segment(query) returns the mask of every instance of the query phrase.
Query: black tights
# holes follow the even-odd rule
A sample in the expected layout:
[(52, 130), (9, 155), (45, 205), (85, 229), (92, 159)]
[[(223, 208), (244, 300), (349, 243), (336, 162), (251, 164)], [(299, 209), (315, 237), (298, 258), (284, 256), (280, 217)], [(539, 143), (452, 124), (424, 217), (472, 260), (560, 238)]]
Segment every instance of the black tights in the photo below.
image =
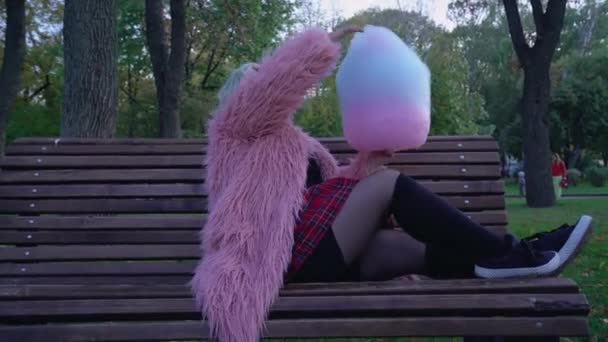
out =
[[(457, 209), (412, 179), (393, 170), (385, 170), (361, 180), (354, 189), (334, 222), (332, 229), (339, 249), (342, 253), (347, 265), (359, 264), (363, 280), (383, 280), (406, 274), (426, 274), (436, 278), (472, 277), (475, 262), (483, 258), (502, 254), (510, 247), (507, 240), (485, 229), (464, 215)], [(385, 224), (389, 213), (395, 217), (403, 231), (381, 229)], [(322, 263), (316, 269), (323, 269)], [(327, 259), (320, 256), (319, 260)]]
[(403, 229), (407, 233), (417, 240), (426, 244), (426, 257), (427, 271), (431, 276), (440, 278), (449, 277), (472, 276), (474, 263), (483, 258), (492, 257), (504, 254), (510, 247), (508, 240), (500, 237), (477, 224), (441, 198), (421, 185), (411, 178), (401, 174), (397, 178), (391, 204), (390, 211)]

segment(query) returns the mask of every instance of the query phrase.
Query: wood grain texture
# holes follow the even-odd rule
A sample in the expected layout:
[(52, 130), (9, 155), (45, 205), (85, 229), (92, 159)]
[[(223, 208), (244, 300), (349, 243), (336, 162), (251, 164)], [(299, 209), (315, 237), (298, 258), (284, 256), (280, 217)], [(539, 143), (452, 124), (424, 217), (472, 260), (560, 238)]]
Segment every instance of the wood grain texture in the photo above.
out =
[[(330, 337), (385, 337), (408, 336), (460, 336), (469, 334), (473, 326), (477, 336), (588, 336), (589, 329), (583, 317), (518, 317), (514, 318), (498, 317), (441, 317), (383, 318), (353, 318), (313, 320), (309, 319), (287, 320), (276, 320), (268, 322), (265, 337), (287, 338), (300, 337), (307, 338)], [(56, 324), (27, 326), (0, 326), (0, 334), (13, 341), (78, 342), (87, 340), (120, 341), (150, 341), (195, 340), (207, 338), (208, 327), (202, 322), (196, 320), (190, 321), (140, 322), (111, 322)]]
[[(281, 292), (281, 296), (301, 296), (305, 297), (314, 296), (384, 295), (445, 294), (493, 294), (508, 293), (512, 294), (523, 293), (531, 294), (536, 293), (578, 293), (579, 289), (573, 281), (565, 278), (539, 278), (537, 279), (520, 279), (512, 280), (504, 279), (428, 280), (407, 282), (403, 281), (339, 283), (299, 284), (288, 284)], [(141, 284), (137, 285), (117, 284), (59, 285), (55, 284), (35, 285), (6, 285), (0, 285), (0, 301), (17, 299), (24, 300), (92, 299), (143, 298), (191, 298), (190, 290), (186, 284)]]

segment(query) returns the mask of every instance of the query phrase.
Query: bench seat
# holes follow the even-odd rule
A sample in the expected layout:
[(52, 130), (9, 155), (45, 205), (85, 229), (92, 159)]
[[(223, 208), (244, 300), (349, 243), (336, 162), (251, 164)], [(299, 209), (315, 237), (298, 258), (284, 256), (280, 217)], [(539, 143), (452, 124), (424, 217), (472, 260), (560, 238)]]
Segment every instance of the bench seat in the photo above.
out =
[[(8, 146), (0, 175), (0, 341), (159, 341), (196, 340), (206, 337), (207, 330), (194, 306), (187, 284), (199, 256), (198, 230), (205, 225), (206, 197), (202, 162), (206, 147), (204, 139), (78, 139), (22, 138)], [(559, 278), (495, 280), (439, 280), (287, 285), (272, 309), (265, 336), (282, 338), (428, 336), (588, 336), (589, 303), (572, 280)], [(460, 137), (432, 137), (420, 150), (396, 153), (388, 165), (415, 178), (488, 229), (504, 234), (508, 226), (497, 144), (491, 137), (464, 136)], [(356, 153), (340, 138), (320, 139), (340, 161), (345, 162)]]

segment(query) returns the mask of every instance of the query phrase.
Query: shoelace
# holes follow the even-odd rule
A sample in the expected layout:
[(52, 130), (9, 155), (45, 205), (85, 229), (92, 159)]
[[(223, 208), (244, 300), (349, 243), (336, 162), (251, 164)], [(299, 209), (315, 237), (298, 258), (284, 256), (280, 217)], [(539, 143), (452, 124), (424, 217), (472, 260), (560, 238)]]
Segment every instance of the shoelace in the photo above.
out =
[(527, 253), (525, 254), (532, 260), (540, 257), (540, 255), (539, 251), (535, 249), (532, 245), (530, 241), (526, 240), (521, 240), (520, 243), (524, 248), (524, 249)]
[(561, 226), (552, 230), (548, 232), (540, 232), (526, 238), (521, 241), (523, 241), (532, 242), (542, 237), (555, 232), (562, 229), (568, 228), (571, 226), (568, 224), (562, 224)]

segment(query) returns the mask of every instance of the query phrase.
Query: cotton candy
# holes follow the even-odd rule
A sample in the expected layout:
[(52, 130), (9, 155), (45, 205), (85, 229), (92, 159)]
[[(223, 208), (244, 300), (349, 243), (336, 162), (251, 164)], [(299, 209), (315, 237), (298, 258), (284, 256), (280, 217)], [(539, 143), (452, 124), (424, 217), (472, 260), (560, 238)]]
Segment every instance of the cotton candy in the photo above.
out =
[(348, 51), (337, 73), (337, 89), (342, 115), (342, 121), (345, 138), (351, 146), (360, 151), (397, 150), (418, 148), (426, 141), (430, 127), (430, 73), (428, 68), (413, 51), (395, 34), (387, 28), (374, 26), (366, 26), (363, 32), (355, 34)]

